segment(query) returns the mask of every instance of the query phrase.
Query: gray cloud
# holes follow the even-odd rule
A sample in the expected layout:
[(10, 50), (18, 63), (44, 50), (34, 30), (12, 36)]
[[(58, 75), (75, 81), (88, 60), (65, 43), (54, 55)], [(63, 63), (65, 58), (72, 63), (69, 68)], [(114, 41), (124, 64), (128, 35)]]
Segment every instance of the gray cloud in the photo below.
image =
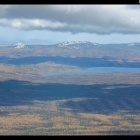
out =
[(139, 14), (140, 14), (139, 8), (138, 6), (135, 10), (135, 4), (134, 6), (124, 5), (5, 5), (1, 5), (0, 8), (0, 25), (3, 26), (7, 26), (20, 29), (23, 30), (42, 30), (46, 29), (47, 30), (58, 31), (76, 33), (85, 32), (89, 33), (104, 34), (117, 33), (132, 34), (136, 34), (140, 33), (140, 18)]

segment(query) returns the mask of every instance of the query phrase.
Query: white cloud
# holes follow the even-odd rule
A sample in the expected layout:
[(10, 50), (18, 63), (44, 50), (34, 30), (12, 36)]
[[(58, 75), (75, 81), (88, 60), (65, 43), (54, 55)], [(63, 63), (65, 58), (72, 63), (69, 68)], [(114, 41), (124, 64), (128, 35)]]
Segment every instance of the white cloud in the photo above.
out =
[(140, 33), (140, 9), (139, 7), (133, 8), (136, 6), (122, 5), (6, 5), (4, 6), (0, 6), (0, 25), (14, 27), (12, 28), (17, 28), (23, 30), (30, 30), (39, 29), (37, 30), (45, 29), (55, 31), (69, 32), (76, 33), (85, 32), (89, 33), (104, 34), (116, 33), (135, 34)]
[(86, 9), (87, 5), (57, 5), (53, 6), (53, 4), (52, 7), (54, 7), (55, 10), (64, 12), (68, 14), (76, 13), (77, 12), (81, 12), (85, 7)]
[(4, 25), (8, 22), (7, 21), (6, 19), (0, 19), (0, 24)]
[(33, 19), (10, 19), (12, 20), (4, 19), (0, 19), (0, 24), (4, 26), (7, 26), (20, 29), (24, 30), (28, 30), (31, 29), (29, 30), (38, 29), (46, 29), (44, 28), (49, 29), (62, 28), (66, 26), (66, 24), (58, 22), (53, 22), (45, 20)]

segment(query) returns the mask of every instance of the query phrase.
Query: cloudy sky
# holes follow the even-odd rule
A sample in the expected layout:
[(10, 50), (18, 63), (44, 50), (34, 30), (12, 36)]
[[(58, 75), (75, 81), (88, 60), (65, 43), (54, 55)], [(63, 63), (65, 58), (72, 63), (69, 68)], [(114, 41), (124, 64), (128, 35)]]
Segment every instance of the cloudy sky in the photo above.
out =
[(94, 42), (101, 43), (123, 43), (136, 42), (140, 42), (140, 5), (0, 5), (0, 44), (9, 43), (13, 43), (22, 42), (26, 44), (53, 44), (65, 41), (74, 41), (81, 40)]

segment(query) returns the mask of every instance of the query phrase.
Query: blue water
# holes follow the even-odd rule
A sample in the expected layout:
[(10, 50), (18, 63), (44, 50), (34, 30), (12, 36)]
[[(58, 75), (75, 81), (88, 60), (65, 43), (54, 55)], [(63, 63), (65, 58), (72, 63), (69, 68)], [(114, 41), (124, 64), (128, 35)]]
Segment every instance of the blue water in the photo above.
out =
[(55, 75), (66, 74), (70, 75), (71, 74), (82, 74), (97, 73), (116, 73), (120, 72), (118, 73), (122, 72), (120, 73), (124, 72), (122, 73), (129, 72), (140, 72), (140, 68), (129, 68), (115, 67), (92, 67), (84, 69), (69, 71), (71, 72), (51, 72), (41, 74), (44, 76)]

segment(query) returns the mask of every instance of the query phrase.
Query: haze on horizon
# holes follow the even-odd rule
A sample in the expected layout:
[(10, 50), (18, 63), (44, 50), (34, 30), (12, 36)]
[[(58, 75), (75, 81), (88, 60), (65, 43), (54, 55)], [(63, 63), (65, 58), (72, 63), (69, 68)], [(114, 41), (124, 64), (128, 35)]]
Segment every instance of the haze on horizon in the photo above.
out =
[(22, 42), (26, 44), (53, 44), (68, 41), (80, 40), (87, 41), (95, 42), (103, 44), (114, 43), (122, 43), (139, 42), (140, 34), (140, 15), (139, 17), (140, 9), (140, 5), (49, 5), (0, 5), (0, 45), (7, 44), (14, 44), (18, 42)]

